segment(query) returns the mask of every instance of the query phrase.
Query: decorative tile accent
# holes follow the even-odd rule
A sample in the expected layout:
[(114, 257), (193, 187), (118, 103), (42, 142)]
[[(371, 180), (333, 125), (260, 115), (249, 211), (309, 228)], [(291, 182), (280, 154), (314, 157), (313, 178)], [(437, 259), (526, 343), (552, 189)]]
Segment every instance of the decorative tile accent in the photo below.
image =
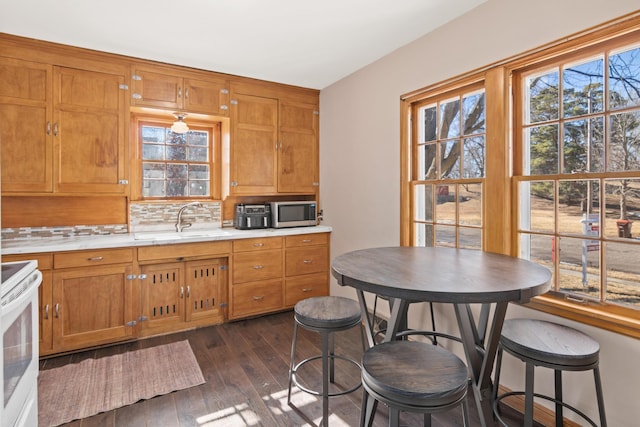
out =
[[(39, 239), (59, 237), (70, 237), (132, 233), (143, 231), (174, 231), (178, 213), (184, 202), (135, 202), (130, 204), (130, 229), (127, 229), (127, 224), (112, 224), (91, 226), (86, 225), (51, 227), (36, 227), (2, 228), (1, 233), (1, 240)], [(188, 206), (183, 213), (183, 222), (192, 224), (189, 230), (209, 229), (222, 227), (221, 215), (222, 207), (222, 202), (202, 202), (202, 206)]]
[(127, 224), (114, 224), (110, 225), (83, 225), (55, 227), (34, 227), (4, 228), (0, 231), (2, 240), (44, 239), (44, 238), (67, 237), (72, 237), (98, 235), (123, 234), (128, 233)]

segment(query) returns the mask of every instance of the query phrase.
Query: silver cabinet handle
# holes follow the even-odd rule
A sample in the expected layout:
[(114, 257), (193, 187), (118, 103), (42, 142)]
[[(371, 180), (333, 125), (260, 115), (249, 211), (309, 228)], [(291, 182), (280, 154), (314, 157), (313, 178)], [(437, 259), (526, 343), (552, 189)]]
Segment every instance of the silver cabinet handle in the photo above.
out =
[(185, 90), (185, 98), (188, 99), (189, 97), (189, 90), (187, 87)]
[(49, 121), (47, 121), (46, 128), (46, 134), (49, 135), (51, 134), (51, 122)]
[(184, 287), (180, 287), (180, 298), (184, 298)]
[(46, 321), (47, 320), (49, 319), (49, 304), (46, 304), (45, 307), (45, 313), (44, 317)]
[(180, 86), (178, 89), (178, 98), (181, 98), (182, 96), (182, 89)]
[(55, 123), (53, 129), (54, 136), (58, 136), (59, 132), (59, 128), (58, 123)]
[(190, 298), (190, 286), (187, 286), (187, 298)]
[(59, 304), (55, 304), (55, 318), (58, 319), (59, 317)]
[(87, 258), (87, 261), (100, 261), (104, 260), (104, 257), (102, 256), (96, 256), (98, 257), (93, 257)]

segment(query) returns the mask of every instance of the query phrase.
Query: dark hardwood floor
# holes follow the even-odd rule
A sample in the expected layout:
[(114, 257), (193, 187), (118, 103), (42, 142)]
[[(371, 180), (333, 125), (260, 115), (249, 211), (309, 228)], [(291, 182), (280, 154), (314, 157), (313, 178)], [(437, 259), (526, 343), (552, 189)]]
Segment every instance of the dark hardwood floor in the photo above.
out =
[[(68, 427), (121, 426), (208, 426), (318, 426), (322, 414), (321, 399), (294, 389), (292, 397), (293, 408), (287, 405), (288, 370), (293, 326), (292, 311), (267, 316), (153, 338), (42, 360), (40, 364), (41, 369), (48, 369), (89, 358), (96, 358), (166, 343), (188, 339), (206, 380), (205, 384), (154, 398), (67, 424)], [(330, 426), (358, 426), (362, 390), (350, 394), (330, 399)], [(336, 334), (336, 352), (360, 359), (362, 352), (359, 331), (356, 328)], [(299, 328), (297, 360), (320, 353), (319, 334)], [(336, 383), (347, 387), (359, 379), (359, 369), (339, 359), (336, 363)], [(463, 425), (460, 408), (433, 415), (433, 425), (450, 427)], [(307, 384), (313, 388), (318, 388), (321, 378), (320, 363), (312, 362), (299, 371), (299, 378), (310, 378)], [(388, 426), (387, 407), (379, 404), (374, 426)], [(400, 422), (405, 425), (421, 425), (421, 417), (403, 412)], [(469, 400), (472, 426), (480, 426), (471, 390)], [(512, 425), (522, 425), (522, 421), (515, 417)]]

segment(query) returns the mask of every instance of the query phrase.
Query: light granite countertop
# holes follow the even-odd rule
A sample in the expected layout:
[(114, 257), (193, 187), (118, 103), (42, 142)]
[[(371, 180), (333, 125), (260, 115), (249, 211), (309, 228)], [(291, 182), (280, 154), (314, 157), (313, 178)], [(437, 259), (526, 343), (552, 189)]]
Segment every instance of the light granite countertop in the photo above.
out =
[(185, 231), (181, 233), (169, 231), (160, 231), (119, 234), (82, 236), (51, 238), (36, 238), (2, 241), (1, 248), (1, 254), (6, 255), (96, 249), (123, 247), (132, 247), (173, 244), (253, 238), (285, 236), (312, 233), (324, 233), (333, 231), (330, 226), (320, 226), (273, 229), (239, 230), (232, 228), (219, 228), (204, 230)]

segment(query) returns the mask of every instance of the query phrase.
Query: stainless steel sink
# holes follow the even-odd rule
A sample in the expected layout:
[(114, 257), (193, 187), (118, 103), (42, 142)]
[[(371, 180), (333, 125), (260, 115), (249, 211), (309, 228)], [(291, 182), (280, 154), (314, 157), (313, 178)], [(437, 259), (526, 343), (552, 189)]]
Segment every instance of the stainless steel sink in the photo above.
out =
[(134, 233), (134, 240), (146, 240), (163, 241), (178, 240), (202, 238), (217, 237), (221, 237), (230, 235), (230, 232), (219, 229), (215, 229), (213, 230), (198, 230), (178, 232), (173, 231), (161, 232), (146, 232)]

